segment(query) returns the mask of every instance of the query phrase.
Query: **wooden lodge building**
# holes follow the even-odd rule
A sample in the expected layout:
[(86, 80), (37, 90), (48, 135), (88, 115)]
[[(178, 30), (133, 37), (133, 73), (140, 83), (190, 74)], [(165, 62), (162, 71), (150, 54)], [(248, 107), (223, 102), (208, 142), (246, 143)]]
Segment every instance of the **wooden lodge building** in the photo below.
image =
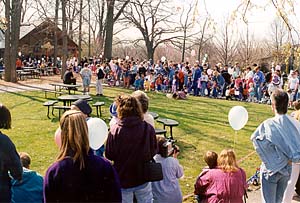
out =
[[(62, 56), (63, 38), (63, 33), (61, 29), (55, 25), (55, 23), (50, 20), (46, 20), (37, 26), (25, 26), (21, 27), (20, 32), (20, 37), (18, 51), (22, 56), (26, 57), (36, 58), (49, 57), (54, 56), (54, 37), (56, 32), (58, 43), (58, 52), (57, 56)], [(69, 36), (67, 37), (68, 43), (68, 55), (77, 57), (78, 53), (78, 46)], [(5, 47), (0, 47), (1, 50)], [(3, 57), (3, 55), (0, 56)]]

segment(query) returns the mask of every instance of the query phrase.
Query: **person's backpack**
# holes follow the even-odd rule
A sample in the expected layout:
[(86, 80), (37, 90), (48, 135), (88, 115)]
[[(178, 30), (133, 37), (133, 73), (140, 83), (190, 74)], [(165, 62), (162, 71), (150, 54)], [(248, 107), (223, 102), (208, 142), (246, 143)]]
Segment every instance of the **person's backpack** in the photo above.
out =
[(98, 79), (103, 79), (104, 77), (104, 73), (102, 69), (100, 68), (99, 67), (97, 75)]

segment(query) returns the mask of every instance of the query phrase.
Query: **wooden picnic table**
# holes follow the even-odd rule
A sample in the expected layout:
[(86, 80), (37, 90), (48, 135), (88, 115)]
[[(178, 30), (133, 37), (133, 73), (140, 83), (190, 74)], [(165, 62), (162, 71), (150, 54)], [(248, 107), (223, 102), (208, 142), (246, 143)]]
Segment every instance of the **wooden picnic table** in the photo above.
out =
[(75, 88), (81, 87), (81, 85), (68, 84), (60, 83), (51, 83), (50, 85), (54, 86), (55, 91), (61, 92), (61, 89), (65, 89), (68, 90), (69, 95), (71, 95), (71, 90), (73, 90), (74, 91), (74, 95), (75, 93)]
[(160, 116), (156, 113), (154, 112), (147, 112), (155, 119), (156, 119)]
[(177, 126), (180, 124), (176, 121), (171, 119), (163, 118), (159, 118), (158, 117), (157, 122), (164, 124), (163, 125), (164, 130), (166, 126), (169, 126), (170, 128), (170, 138), (173, 139), (172, 131), (172, 127)]
[(58, 100), (63, 102), (64, 104), (64, 106), (70, 106), (72, 102), (79, 100), (77, 99), (90, 100), (91, 98), (91, 96), (89, 95), (64, 95), (57, 97)]

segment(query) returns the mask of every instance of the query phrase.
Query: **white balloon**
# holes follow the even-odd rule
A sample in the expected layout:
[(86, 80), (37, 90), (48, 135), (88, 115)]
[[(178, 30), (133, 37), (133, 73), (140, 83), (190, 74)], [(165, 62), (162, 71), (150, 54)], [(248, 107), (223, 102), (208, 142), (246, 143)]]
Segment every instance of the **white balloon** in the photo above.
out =
[(108, 128), (105, 122), (99, 118), (91, 118), (87, 121), (89, 137), (89, 141), (90, 147), (94, 150), (96, 150), (100, 148), (105, 142), (107, 138), (108, 134)]
[(248, 113), (247, 111), (244, 107), (240, 106), (234, 106), (234, 108), (233, 106), (229, 112), (228, 117), (228, 118), (230, 126), (235, 130), (239, 130), (243, 128), (247, 122), (248, 120)]
[(127, 56), (125, 58), (126, 60), (130, 60), (128, 59), (131, 57)]
[(162, 62), (165, 62), (166, 58), (165, 56), (162, 56), (161, 59)]

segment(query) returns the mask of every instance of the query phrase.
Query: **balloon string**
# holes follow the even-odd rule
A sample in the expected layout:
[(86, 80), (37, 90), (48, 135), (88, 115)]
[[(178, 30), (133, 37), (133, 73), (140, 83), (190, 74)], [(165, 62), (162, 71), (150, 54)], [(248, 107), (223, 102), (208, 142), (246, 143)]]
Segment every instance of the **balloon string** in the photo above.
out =
[(235, 131), (234, 140), (234, 145), (233, 149), (235, 150), (236, 139), (237, 135), (237, 131)]

